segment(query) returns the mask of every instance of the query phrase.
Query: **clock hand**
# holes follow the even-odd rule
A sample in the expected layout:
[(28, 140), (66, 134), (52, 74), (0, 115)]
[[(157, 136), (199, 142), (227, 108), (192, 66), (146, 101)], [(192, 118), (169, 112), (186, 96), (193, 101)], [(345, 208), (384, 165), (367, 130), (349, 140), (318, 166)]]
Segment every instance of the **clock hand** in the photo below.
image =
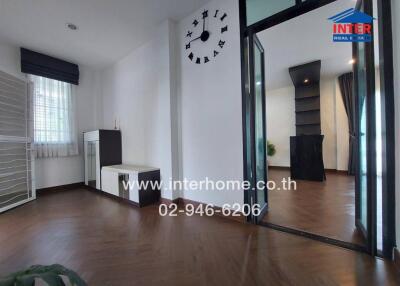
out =
[(195, 38), (188, 42), (190, 43), (201, 38), (201, 36), (198, 36), (200, 37)]

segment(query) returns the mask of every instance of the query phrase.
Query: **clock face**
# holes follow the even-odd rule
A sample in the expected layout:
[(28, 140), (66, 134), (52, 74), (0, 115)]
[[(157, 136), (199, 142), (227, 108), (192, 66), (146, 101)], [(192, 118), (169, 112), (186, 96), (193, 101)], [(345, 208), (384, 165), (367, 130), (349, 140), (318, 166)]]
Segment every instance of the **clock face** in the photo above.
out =
[(228, 15), (224, 12), (217, 9), (215, 10), (205, 10), (197, 17), (193, 21), (185, 36), (185, 50), (186, 50), (188, 59), (195, 64), (204, 64), (208, 63), (217, 57), (222, 51), (226, 43), (225, 36), (228, 31), (227, 19)]

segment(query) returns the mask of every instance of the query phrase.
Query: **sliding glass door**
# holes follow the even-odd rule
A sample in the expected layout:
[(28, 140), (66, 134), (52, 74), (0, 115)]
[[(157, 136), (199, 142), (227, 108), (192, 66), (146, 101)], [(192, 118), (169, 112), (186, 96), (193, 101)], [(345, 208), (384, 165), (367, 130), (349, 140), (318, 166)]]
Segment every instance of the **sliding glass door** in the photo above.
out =
[(257, 221), (261, 219), (267, 210), (267, 189), (265, 184), (267, 181), (267, 154), (266, 150), (267, 144), (266, 132), (265, 99), (265, 89), (264, 60), (265, 62), (264, 54), (264, 50), (257, 36), (253, 34), (253, 51), (254, 65), (253, 70), (254, 76), (253, 80), (254, 96), (254, 102), (255, 140), (255, 144), (256, 186), (256, 202), (260, 207), (261, 212), (256, 218)]
[[(355, 89), (357, 118), (356, 123), (357, 155), (356, 191), (355, 195), (356, 199), (356, 219), (355, 223), (357, 228), (362, 235), (366, 243), (367, 251), (372, 254), (376, 254), (376, 193), (377, 180), (376, 169), (377, 164), (376, 139), (376, 99), (375, 80), (374, 51), (373, 42), (361, 42), (353, 44), (353, 55), (355, 60), (354, 71), (354, 83)], [(372, 16), (372, 2), (368, 0), (358, 0), (356, 9)]]
[(246, 46), (245, 60), (247, 65), (245, 75), (246, 79), (245, 104), (245, 118), (246, 130), (245, 135), (245, 168), (246, 180), (250, 182), (251, 188), (247, 193), (246, 201), (249, 206), (257, 211), (251, 213), (247, 220), (257, 223), (264, 215), (267, 210), (268, 204), (267, 187), (266, 189), (267, 176), (266, 147), (267, 149), (265, 110), (265, 92), (264, 59), (264, 50), (256, 35), (251, 33), (245, 42)]
[(357, 119), (358, 123), (358, 130), (357, 134), (358, 142), (358, 170), (356, 176), (356, 224), (366, 240), (367, 236), (368, 228), (368, 199), (367, 156), (368, 131), (367, 122), (367, 78), (365, 56), (365, 43), (356, 43), (356, 61), (355, 70), (356, 94), (357, 100), (356, 102), (358, 113)]
[(393, 249), (396, 244), (395, 199), (395, 162), (394, 158), (395, 150), (394, 97), (393, 66), (392, 26), (391, 11), (391, 2), (388, 0), (372, 0), (373, 14), (371, 14), (375, 19), (373, 33), (374, 51), (375, 89), (376, 131), (376, 199), (375, 205), (376, 209), (375, 220), (376, 218), (376, 253), (380, 256), (390, 259), (392, 258)]

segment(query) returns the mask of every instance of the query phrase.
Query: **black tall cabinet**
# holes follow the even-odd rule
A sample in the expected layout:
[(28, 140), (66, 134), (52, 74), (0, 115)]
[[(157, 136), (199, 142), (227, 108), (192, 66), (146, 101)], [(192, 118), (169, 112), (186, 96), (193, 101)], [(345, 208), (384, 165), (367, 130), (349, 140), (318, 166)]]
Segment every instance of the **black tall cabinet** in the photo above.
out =
[(291, 177), (294, 179), (321, 181), (326, 180), (323, 161), (323, 147), (322, 145), (324, 137), (321, 133), (320, 89), (320, 80), (321, 60), (289, 68), (289, 73), (295, 87), (295, 102), (296, 124), (296, 135), (290, 138), (291, 158)]

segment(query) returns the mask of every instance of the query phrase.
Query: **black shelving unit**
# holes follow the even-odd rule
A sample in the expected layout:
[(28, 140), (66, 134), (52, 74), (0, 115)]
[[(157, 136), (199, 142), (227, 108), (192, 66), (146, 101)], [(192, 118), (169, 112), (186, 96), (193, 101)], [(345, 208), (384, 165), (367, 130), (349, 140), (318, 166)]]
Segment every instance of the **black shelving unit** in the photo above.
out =
[(295, 88), (295, 97), (296, 127), (296, 135), (316, 135), (321, 134), (320, 96), (320, 80), (321, 60), (289, 68), (289, 72)]
[(291, 159), (291, 178), (296, 179), (322, 181), (326, 180), (323, 161), (322, 143), (324, 137), (321, 133), (320, 89), (320, 81), (321, 61), (315, 61), (313, 62), (289, 68), (289, 72), (295, 88), (295, 98), (296, 136), (290, 137)]

